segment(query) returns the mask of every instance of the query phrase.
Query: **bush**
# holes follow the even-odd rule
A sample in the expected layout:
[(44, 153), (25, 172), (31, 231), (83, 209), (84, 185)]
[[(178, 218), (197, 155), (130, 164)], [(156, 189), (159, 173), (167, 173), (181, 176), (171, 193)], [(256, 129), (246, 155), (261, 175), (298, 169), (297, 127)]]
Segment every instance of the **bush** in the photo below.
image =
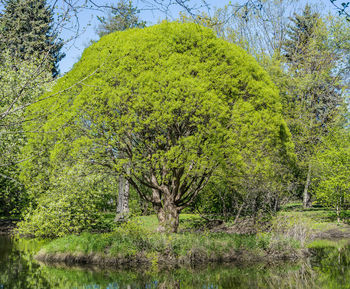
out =
[(98, 218), (98, 212), (94, 203), (95, 199), (93, 194), (89, 192), (82, 193), (78, 191), (72, 192), (63, 192), (49, 191), (40, 198), (36, 207), (30, 207), (24, 217), (24, 220), (18, 224), (18, 233), (22, 235), (47, 238), (60, 237), (69, 234), (77, 234), (87, 230), (92, 230), (96, 225), (96, 221)]

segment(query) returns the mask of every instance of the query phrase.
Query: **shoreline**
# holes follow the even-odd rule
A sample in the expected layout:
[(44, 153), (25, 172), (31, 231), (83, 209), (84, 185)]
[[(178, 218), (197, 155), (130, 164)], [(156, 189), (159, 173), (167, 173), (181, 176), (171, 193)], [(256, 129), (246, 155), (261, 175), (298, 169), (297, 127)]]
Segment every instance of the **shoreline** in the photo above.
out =
[[(192, 233), (172, 235), (163, 235), (156, 233), (150, 233), (141, 240), (134, 236), (128, 239), (128, 231), (124, 236), (109, 234), (92, 234), (86, 233), (79, 236), (70, 236), (57, 239), (52, 241), (43, 247), (34, 257), (38, 261), (46, 264), (61, 263), (68, 265), (97, 265), (103, 267), (125, 268), (148, 267), (156, 266), (162, 268), (170, 267), (197, 266), (205, 264), (233, 264), (241, 263), (250, 264), (262, 262), (267, 263), (274, 263), (282, 261), (297, 261), (310, 255), (309, 250), (296, 245), (289, 245), (289, 239), (265, 234), (259, 235), (244, 235), (225, 233), (214, 233), (204, 234)], [(113, 246), (117, 243), (118, 250), (113, 250)], [(133, 241), (141, 245), (134, 247)]]
[(189, 266), (193, 267), (212, 264), (244, 264), (265, 263), (269, 264), (273, 263), (290, 261), (294, 262), (309, 256), (311, 255), (308, 249), (302, 249), (292, 253), (288, 252), (272, 254), (267, 253), (261, 256), (252, 252), (238, 251), (234, 253), (230, 253), (223, 257), (210, 257), (206, 258), (200, 257), (180, 258), (165, 256), (158, 256), (155, 258), (150, 258), (143, 254), (135, 254), (137, 255), (127, 257), (123, 256), (117, 257), (105, 256), (98, 254), (86, 254), (56, 253), (52, 254), (43, 252), (39, 252), (34, 258), (38, 261), (48, 265), (57, 264), (64, 264), (68, 266), (81, 265), (89, 265), (103, 267), (110, 267), (127, 269), (128, 268), (136, 268), (140, 267), (147, 268), (151, 267), (155, 265), (160, 268), (176, 268)]
[(19, 220), (21, 219), (13, 219), (9, 218), (7, 219), (0, 219), (0, 235), (11, 235), (13, 231), (16, 227), (17, 222), (21, 221)]

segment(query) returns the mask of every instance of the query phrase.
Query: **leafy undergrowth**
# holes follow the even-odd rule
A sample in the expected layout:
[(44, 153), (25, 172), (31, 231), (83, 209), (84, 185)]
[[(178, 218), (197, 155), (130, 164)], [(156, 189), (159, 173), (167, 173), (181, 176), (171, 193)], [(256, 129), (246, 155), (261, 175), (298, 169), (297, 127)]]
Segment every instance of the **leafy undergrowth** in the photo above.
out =
[(64, 261), (69, 262), (92, 263), (120, 265), (135, 263), (143, 263), (167, 265), (194, 264), (206, 262), (225, 262), (255, 260), (260, 260), (268, 257), (269, 259), (294, 258), (298, 253), (300, 243), (281, 237), (276, 238), (275, 234), (268, 234), (264, 233), (252, 235), (245, 235), (222, 233), (200, 233), (159, 234), (146, 228), (138, 222), (130, 222), (117, 228), (114, 232), (100, 234), (84, 233), (80, 235), (72, 235), (57, 239), (44, 246), (37, 256), (40, 261)]

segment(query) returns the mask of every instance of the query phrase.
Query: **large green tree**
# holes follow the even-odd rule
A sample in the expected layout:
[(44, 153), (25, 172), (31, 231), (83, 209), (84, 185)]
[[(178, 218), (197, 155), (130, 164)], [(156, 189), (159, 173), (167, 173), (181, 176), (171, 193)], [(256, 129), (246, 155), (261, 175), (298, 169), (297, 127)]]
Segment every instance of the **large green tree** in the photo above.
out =
[[(151, 202), (158, 216), (160, 231), (176, 232), (179, 224), (179, 213), (193, 202), (219, 166), (234, 173), (244, 167), (245, 160), (252, 162), (270, 157), (286, 155), (291, 151), (290, 135), (281, 115), (281, 107), (277, 90), (267, 75), (254, 59), (240, 48), (216, 37), (212, 30), (193, 24), (165, 23), (148, 28), (113, 33), (103, 37), (84, 52), (82, 58), (66, 76), (58, 81), (57, 85), (48, 95), (58, 93), (58, 97), (43, 96), (43, 100), (32, 107), (28, 116), (32, 119), (41, 118), (43, 108), (49, 111), (41, 129), (44, 133), (41, 138), (31, 136), (26, 150), (44, 147), (49, 150), (50, 174), (65, 162), (73, 165), (79, 162), (111, 174), (122, 174), (146, 201)], [(22, 165), (30, 168), (33, 159)], [(141, 186), (149, 188), (144, 191)]]

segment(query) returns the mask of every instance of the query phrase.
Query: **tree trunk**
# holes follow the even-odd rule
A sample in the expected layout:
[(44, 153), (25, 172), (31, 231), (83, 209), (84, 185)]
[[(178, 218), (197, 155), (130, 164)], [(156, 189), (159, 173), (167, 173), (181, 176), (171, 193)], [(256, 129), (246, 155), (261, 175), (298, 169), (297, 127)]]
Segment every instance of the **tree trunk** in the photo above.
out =
[(311, 200), (311, 196), (309, 192), (309, 187), (311, 179), (311, 161), (308, 166), (308, 170), (306, 182), (304, 187), (303, 198), (303, 207), (304, 209), (309, 208), (312, 206)]
[(129, 182), (121, 175), (119, 176), (118, 193), (118, 198), (117, 213), (115, 219), (116, 222), (123, 221), (128, 217), (129, 211)]
[(337, 202), (336, 208), (337, 220), (338, 226), (340, 223), (340, 210), (341, 200), (340, 198)]
[(169, 206), (166, 208), (160, 207), (157, 209), (155, 208), (157, 213), (158, 221), (159, 223), (157, 231), (159, 232), (172, 233), (176, 233), (178, 229), (179, 223), (179, 212), (176, 207)]
[(233, 225), (235, 225), (239, 218), (242, 210), (244, 206), (244, 202), (243, 202), (240, 207), (236, 215), (234, 220)]
[(179, 215), (180, 211), (173, 200), (173, 199), (170, 195), (168, 196), (165, 195), (161, 203), (159, 204), (155, 204), (153, 205), (158, 217), (158, 227), (157, 231), (159, 232), (170, 233), (176, 233), (178, 229), (179, 223)]
[(339, 225), (340, 223), (340, 211), (338, 203), (336, 207), (337, 222)]

